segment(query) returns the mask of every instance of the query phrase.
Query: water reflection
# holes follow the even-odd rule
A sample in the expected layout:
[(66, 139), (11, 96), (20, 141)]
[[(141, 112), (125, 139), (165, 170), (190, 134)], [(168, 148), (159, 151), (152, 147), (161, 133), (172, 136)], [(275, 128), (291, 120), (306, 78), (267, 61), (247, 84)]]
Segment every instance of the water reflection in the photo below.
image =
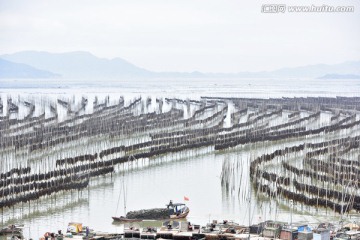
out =
[[(268, 198), (249, 190), (248, 167), (249, 160), (259, 152), (270, 152), (277, 147), (275, 143), (271, 148), (267, 144), (243, 145), (232, 151), (212, 153), (206, 148), (191, 151), (171, 154), (147, 160), (140, 160), (130, 165), (121, 165), (114, 174), (95, 178), (91, 180), (90, 187), (81, 191), (67, 192), (41, 200), (35, 203), (19, 205), (12, 209), (7, 209), (3, 215), (4, 220), (3, 224), (22, 223), (29, 227), (29, 232), (25, 231), (25, 236), (34, 238), (40, 236), (47, 231), (65, 230), (68, 222), (80, 222), (97, 230), (112, 232), (123, 232), (124, 224), (114, 223), (111, 216), (124, 215), (123, 206), (123, 200), (119, 201), (123, 184), (126, 184), (127, 211), (159, 207), (164, 207), (170, 199), (176, 202), (182, 202), (185, 195), (191, 200), (187, 204), (191, 210), (187, 220), (197, 224), (205, 224), (213, 219), (222, 220), (222, 219), (233, 220), (245, 225), (262, 220), (275, 219), (285, 221), (289, 221), (289, 208), (286, 202)], [(307, 221), (314, 222), (324, 217), (328, 220), (336, 220), (340, 217), (333, 213), (325, 215), (322, 208), (317, 214), (312, 208), (305, 206), (297, 206), (294, 212), (294, 221)], [(221, 183), (222, 166), (226, 162), (236, 164), (236, 168), (243, 173), (234, 183), (244, 185), (239, 190), (238, 185), (225, 187)], [(146, 221), (139, 223), (139, 227), (158, 226), (161, 222)]]

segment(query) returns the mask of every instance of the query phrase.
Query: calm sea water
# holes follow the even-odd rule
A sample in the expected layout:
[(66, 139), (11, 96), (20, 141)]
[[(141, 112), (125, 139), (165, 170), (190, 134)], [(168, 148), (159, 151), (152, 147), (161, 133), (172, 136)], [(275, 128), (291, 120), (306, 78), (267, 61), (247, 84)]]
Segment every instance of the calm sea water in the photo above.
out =
[[(149, 161), (139, 161), (131, 165), (119, 166), (117, 173), (93, 179), (88, 189), (60, 194), (28, 204), (19, 205), (14, 208), (5, 210), (2, 215), (2, 224), (17, 223), (25, 224), (24, 232), (26, 237), (38, 238), (47, 231), (54, 232), (60, 229), (65, 230), (68, 222), (80, 222), (96, 230), (111, 232), (121, 232), (125, 226), (113, 223), (111, 217), (124, 214), (125, 199), (127, 211), (156, 207), (164, 207), (170, 199), (176, 202), (183, 202), (184, 195), (191, 199), (187, 203), (191, 211), (187, 220), (203, 225), (213, 219), (221, 220), (225, 219), (233, 220), (245, 225), (268, 219), (275, 219), (287, 222), (291, 220), (287, 201), (277, 202), (256, 197), (249, 187), (247, 174), (249, 160), (278, 147), (283, 147), (301, 143), (301, 139), (287, 143), (280, 142), (270, 146), (263, 144), (243, 146), (231, 151), (215, 152), (211, 148), (207, 148), (154, 158)], [(72, 97), (78, 101), (83, 96), (87, 96), (90, 100), (97, 96), (101, 99), (109, 95), (112, 102), (116, 102), (122, 94), (127, 102), (137, 96), (148, 97), (172, 97), (198, 99), (202, 96), (243, 97), (264, 98), (322, 96), (326, 97), (345, 96), (360, 96), (360, 80), (330, 80), (294, 79), (287, 80), (267, 79), (196, 79), (146, 80), (85, 82), (72, 80), (68, 84), (64, 81), (30, 80), (23, 81), (5, 80), (0, 82), (0, 95), (4, 103), (7, 97), (26, 99), (30, 98), (39, 102), (43, 99), (51, 99), (61, 97)], [(293, 221), (308, 221), (314, 224), (318, 221), (339, 221), (340, 216), (322, 209), (318, 210), (302, 206), (295, 206)], [(227, 161), (238, 166), (239, 173), (245, 173), (235, 182), (241, 182), (241, 188), (234, 187), (235, 191), (229, 191), (221, 186), (220, 176), (223, 164)], [(346, 216), (354, 220), (360, 220), (358, 215)], [(155, 225), (159, 223), (149, 222), (142, 224)], [(36, 110), (38, 114), (45, 108)], [(249, 193), (252, 197), (249, 204)]]
[(0, 80), (0, 88), (2, 94), (18, 92), (24, 92), (34, 94), (43, 93), (47, 94), (54, 93), (101, 93), (142, 94), (146, 94), (166, 97), (171, 96), (187, 96), (192, 97), (209, 96), (248, 97), (261, 97), (265, 98), (278, 97), (329, 96), (358, 96), (360, 91), (360, 81), (357, 79), (336, 79), (332, 80), (316, 79), (236, 79), (232, 78), (228, 79), (203, 79), (199, 78), (191, 79), (150, 79), (112, 80), (93, 80), (89, 81), (70, 79), (50, 79)]

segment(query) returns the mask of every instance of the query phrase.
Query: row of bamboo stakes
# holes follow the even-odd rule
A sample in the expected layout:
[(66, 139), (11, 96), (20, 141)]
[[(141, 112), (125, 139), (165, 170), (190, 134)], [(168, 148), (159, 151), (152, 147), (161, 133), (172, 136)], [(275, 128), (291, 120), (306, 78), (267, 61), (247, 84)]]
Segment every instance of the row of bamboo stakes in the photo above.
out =
[[(48, 114), (42, 113), (34, 117), (36, 104), (29, 101), (23, 102), (28, 112), (23, 119), (13, 118), (15, 103), (9, 98), (7, 103), (8, 111), (0, 120), (0, 203), (0, 208), (10, 207), (23, 202), (30, 202), (57, 192), (86, 188), (92, 178), (112, 173), (117, 165), (141, 159), (150, 159), (173, 153), (209, 147), (214, 151), (240, 151), (241, 146), (263, 143), (271, 144), (295, 141), (304, 141), (300, 145), (277, 149), (271, 154), (264, 153), (251, 161), (248, 171), (252, 185), (256, 191), (272, 198), (277, 197), (291, 199), (312, 206), (330, 208), (339, 213), (354, 210), (360, 210), (359, 195), (359, 136), (353, 136), (359, 129), (360, 98), (287, 98), (271, 99), (225, 98), (204, 97), (198, 100), (171, 98), (158, 98), (154, 101), (150, 98), (139, 97), (127, 101), (121, 96), (113, 105), (107, 96), (103, 102), (96, 97), (92, 102), (92, 112), (86, 112), (89, 103), (88, 98), (83, 96), (77, 104), (66, 98), (49, 101)], [(221, 181), (224, 186), (235, 186), (232, 182), (240, 180), (236, 176), (240, 165), (230, 165), (225, 162), (222, 170)], [(328, 189), (319, 186), (325, 181), (333, 189)], [(330, 116), (327, 123), (321, 121), (325, 114)], [(286, 160), (295, 154), (295, 164)], [(226, 126), (225, 121), (229, 117), (232, 125)], [(247, 187), (239, 182), (238, 188)], [(331, 141), (318, 141), (330, 137)], [(61, 113), (65, 115), (64, 120), (60, 120)], [(153, 105), (154, 112), (147, 110)], [(191, 113), (185, 118), (185, 112)], [(268, 165), (277, 165), (276, 169)]]

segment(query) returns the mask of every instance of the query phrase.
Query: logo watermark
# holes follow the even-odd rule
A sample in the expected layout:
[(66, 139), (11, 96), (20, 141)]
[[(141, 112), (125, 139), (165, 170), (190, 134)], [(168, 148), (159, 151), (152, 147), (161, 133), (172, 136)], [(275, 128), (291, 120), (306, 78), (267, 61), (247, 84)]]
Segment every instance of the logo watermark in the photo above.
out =
[(318, 6), (314, 5), (292, 5), (288, 6), (285, 4), (263, 4), (261, 7), (261, 12), (264, 13), (283, 13), (287, 12), (290, 13), (351, 13), (355, 11), (355, 7), (353, 6), (342, 6), (322, 5)]

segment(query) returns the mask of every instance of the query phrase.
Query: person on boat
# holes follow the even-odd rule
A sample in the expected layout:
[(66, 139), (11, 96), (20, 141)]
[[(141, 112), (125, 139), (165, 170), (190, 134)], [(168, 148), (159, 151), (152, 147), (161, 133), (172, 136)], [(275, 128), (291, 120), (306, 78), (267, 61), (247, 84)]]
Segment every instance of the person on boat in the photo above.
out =
[(190, 221), (189, 223), (188, 221), (188, 230), (191, 231), (193, 230), (193, 228)]
[(89, 236), (89, 229), (90, 228), (86, 227), (86, 238), (90, 237)]
[(55, 233), (51, 233), (50, 236), (51, 240), (55, 240)]
[(49, 232), (46, 232), (44, 236), (45, 238), (45, 240), (48, 240), (49, 236)]

